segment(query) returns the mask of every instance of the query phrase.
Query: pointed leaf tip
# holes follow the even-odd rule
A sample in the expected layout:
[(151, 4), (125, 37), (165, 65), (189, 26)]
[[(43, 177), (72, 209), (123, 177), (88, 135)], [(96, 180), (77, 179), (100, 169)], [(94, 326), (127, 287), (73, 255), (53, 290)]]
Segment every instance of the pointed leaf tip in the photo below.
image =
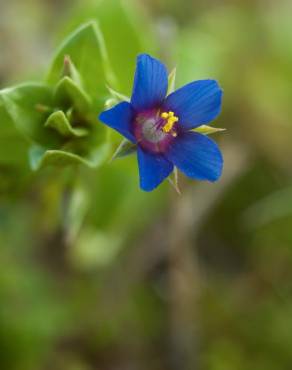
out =
[(134, 153), (137, 149), (137, 145), (135, 144), (134, 144), (126, 139), (124, 139), (117, 148), (110, 160), (111, 161), (115, 160), (115, 159), (124, 157)]
[(221, 132), (227, 130), (224, 128), (219, 128), (206, 125), (202, 125), (192, 130), (193, 131), (206, 135), (212, 134), (217, 132)]
[(106, 85), (107, 88), (110, 93), (115, 100), (116, 98), (117, 103), (125, 101), (128, 102), (130, 102), (130, 98), (129, 97), (122, 94), (116, 91), (108, 85)]
[(104, 40), (103, 35), (96, 22), (91, 21), (82, 25), (70, 34), (61, 44), (56, 53), (46, 79), (50, 85), (54, 85), (58, 83), (60, 79), (60, 74), (65, 68), (65, 75), (69, 74), (72, 79), (76, 82), (75, 76), (77, 71), (82, 81), (82, 86), (87, 93), (93, 98), (102, 98), (106, 93), (105, 86), (106, 82), (114, 80)]
[(168, 95), (175, 91), (176, 74), (176, 68), (174, 68), (170, 73), (168, 77), (168, 86), (167, 95)]
[(178, 178), (178, 171), (177, 167), (174, 167), (173, 173), (173, 177), (172, 179), (170, 175), (168, 178), (167, 178), (169, 182), (174, 189), (177, 193), (179, 195), (181, 195), (182, 194), (180, 188), (179, 189)]

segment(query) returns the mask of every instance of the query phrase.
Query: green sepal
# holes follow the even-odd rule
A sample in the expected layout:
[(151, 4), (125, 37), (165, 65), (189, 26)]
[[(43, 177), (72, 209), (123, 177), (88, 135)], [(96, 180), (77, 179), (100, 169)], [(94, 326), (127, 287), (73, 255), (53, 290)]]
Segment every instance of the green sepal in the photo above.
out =
[(175, 91), (176, 74), (176, 68), (174, 68), (171, 72), (168, 77), (168, 85), (167, 96), (173, 92)]
[(181, 193), (178, 182), (178, 170), (176, 166), (175, 166), (172, 174), (167, 178), (169, 182), (174, 189), (177, 193), (177, 194), (181, 195)]
[(200, 133), (206, 135), (212, 134), (218, 132), (219, 132), (227, 130), (223, 128), (219, 128), (206, 125), (202, 125), (194, 129), (192, 129), (192, 131)]
[(111, 160), (115, 160), (115, 159), (124, 157), (129, 155), (135, 153), (137, 149), (137, 145), (135, 144), (134, 144), (126, 139), (124, 139), (120, 144), (114, 153), (111, 159)]
[(104, 104), (104, 109), (107, 110), (112, 108), (119, 103), (117, 101), (115, 98), (110, 98), (106, 100)]
[(35, 171), (48, 166), (61, 167), (72, 165), (78, 165), (82, 164), (88, 166), (86, 167), (95, 168), (99, 166), (104, 162), (108, 155), (109, 151), (109, 143), (105, 143), (101, 145), (100, 144), (99, 148), (91, 152), (88, 156), (84, 157), (72, 152), (63, 150), (49, 150), (39, 146), (34, 146), (30, 148), (29, 155), (30, 162), (31, 168)]
[(87, 135), (89, 131), (85, 128), (81, 127), (73, 128), (63, 111), (57, 111), (53, 113), (52, 113), (46, 121), (44, 126), (47, 127), (51, 128), (55, 130), (61, 135), (65, 137), (71, 137), (69, 136), (78, 137), (82, 137)]
[(69, 77), (63, 77), (58, 83), (55, 89), (54, 94), (54, 103), (56, 106), (65, 107), (69, 108), (73, 106), (78, 112), (86, 115), (90, 111), (91, 103), (91, 99), (89, 95), (74, 81)]
[(130, 102), (130, 98), (129, 97), (118, 92), (114, 90), (114, 89), (107, 85), (107, 89), (108, 89), (112, 97), (112, 98), (116, 100), (116, 103), (123, 102), (123, 101), (128, 102)]

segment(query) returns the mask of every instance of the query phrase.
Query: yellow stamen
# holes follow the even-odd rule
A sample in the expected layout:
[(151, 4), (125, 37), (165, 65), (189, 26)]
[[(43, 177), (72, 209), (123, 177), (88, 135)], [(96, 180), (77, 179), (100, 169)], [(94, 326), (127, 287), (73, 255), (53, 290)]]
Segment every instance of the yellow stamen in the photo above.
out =
[(160, 117), (166, 120), (167, 120), (165, 124), (162, 129), (163, 131), (163, 132), (167, 133), (171, 132), (174, 125), (179, 120), (177, 116), (174, 115), (174, 112), (170, 111), (168, 112), (163, 112)]

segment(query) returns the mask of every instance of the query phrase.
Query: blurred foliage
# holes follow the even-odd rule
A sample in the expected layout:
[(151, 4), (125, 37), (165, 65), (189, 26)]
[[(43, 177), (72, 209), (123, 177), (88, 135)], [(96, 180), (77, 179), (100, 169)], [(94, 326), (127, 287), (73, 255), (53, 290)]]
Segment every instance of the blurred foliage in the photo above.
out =
[[(239, 1), (117, 0), (28, 0), (24, 2), (11, 0), (0, 4), (0, 81), (2, 92), (0, 110), (0, 368), (11, 370), (114, 370), (135, 369), (160, 370), (164, 369), (241, 370), (290, 370), (292, 361), (292, 278), (291, 273), (292, 253), (291, 158), (292, 40), (291, 17), (292, 5), (290, 1)], [(221, 182), (212, 185), (195, 183), (181, 179), (182, 196), (177, 196), (167, 183), (150, 195), (139, 191), (135, 157), (118, 158), (93, 170), (86, 167), (48, 167), (34, 172), (30, 170), (28, 156), (31, 139), (43, 149), (57, 149), (59, 144), (50, 143), (44, 125), (49, 116), (36, 110), (33, 117), (27, 114), (26, 106), (18, 106), (21, 93), (29, 103), (49, 105), (62, 75), (65, 54), (71, 56), (71, 80), (64, 83), (59, 115), (49, 122), (58, 132), (76, 135), (75, 127), (70, 127), (64, 117), (70, 107), (81, 108), (84, 96), (90, 96), (90, 114), (94, 116), (109, 93), (105, 81), (122, 94), (130, 95), (136, 56), (141, 51), (162, 57), (171, 71), (176, 65), (178, 86), (195, 79), (216, 77), (224, 88), (223, 112), (214, 126), (228, 128), (221, 139), (225, 160), (225, 172)], [(82, 24), (96, 22), (104, 37), (104, 42), (90, 31), (82, 47), (73, 47), (68, 36)], [(111, 133), (110, 158), (121, 141), (119, 134)], [(17, 108), (21, 110), (21, 119), (12, 126), (11, 117)], [(30, 84), (29, 94), (21, 80), (41, 81)], [(77, 84), (82, 75), (82, 91)], [(7, 112), (7, 99), (13, 109)], [(53, 52), (65, 38), (67, 42)], [(50, 64), (52, 70), (43, 79)]]

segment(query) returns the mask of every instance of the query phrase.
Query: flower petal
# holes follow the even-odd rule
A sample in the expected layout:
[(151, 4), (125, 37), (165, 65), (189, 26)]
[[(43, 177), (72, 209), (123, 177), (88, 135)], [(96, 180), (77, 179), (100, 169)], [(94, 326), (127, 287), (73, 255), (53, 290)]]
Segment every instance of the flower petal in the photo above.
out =
[(135, 74), (133, 91), (131, 99), (131, 102), (134, 108), (138, 111), (150, 109), (160, 106), (167, 93), (168, 81), (167, 70), (164, 64), (163, 64), (158, 60), (146, 54), (138, 55), (137, 61), (137, 65)]
[(134, 136), (131, 132), (131, 127), (134, 114), (131, 104), (126, 102), (122, 102), (110, 109), (103, 112), (99, 115), (99, 119), (104, 123), (117, 131), (129, 140), (134, 143), (136, 142)]
[(177, 90), (168, 96), (163, 106), (165, 111), (174, 111), (179, 118), (179, 122), (185, 129), (191, 129), (210, 122), (217, 117), (221, 109), (222, 91), (218, 84), (215, 80), (200, 80), (188, 84)]
[(185, 132), (179, 136), (173, 142), (165, 156), (182, 172), (187, 176), (199, 180), (203, 180), (216, 181), (221, 176), (223, 164), (223, 160), (222, 155), (216, 143), (206, 136), (195, 132)]
[(138, 160), (140, 179), (140, 186), (142, 190), (147, 191), (151, 191), (157, 187), (165, 178), (169, 176), (173, 169), (173, 165), (167, 159), (160, 155), (154, 154), (147, 152), (140, 148), (138, 148)]

